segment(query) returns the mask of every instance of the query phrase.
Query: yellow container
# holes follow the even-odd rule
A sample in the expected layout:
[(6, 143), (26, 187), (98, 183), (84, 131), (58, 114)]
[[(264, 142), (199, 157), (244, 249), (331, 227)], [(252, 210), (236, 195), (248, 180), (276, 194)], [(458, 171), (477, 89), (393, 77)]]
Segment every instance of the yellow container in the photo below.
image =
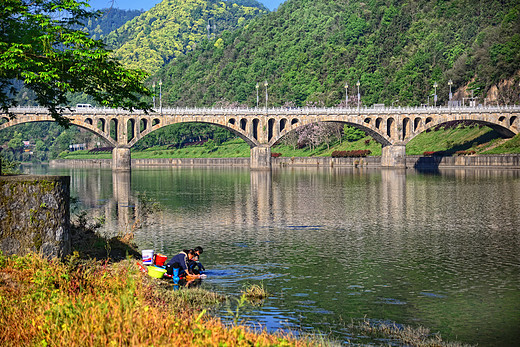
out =
[(148, 269), (148, 275), (154, 278), (162, 278), (165, 273), (166, 273), (166, 269), (161, 268), (153, 266), (149, 266)]

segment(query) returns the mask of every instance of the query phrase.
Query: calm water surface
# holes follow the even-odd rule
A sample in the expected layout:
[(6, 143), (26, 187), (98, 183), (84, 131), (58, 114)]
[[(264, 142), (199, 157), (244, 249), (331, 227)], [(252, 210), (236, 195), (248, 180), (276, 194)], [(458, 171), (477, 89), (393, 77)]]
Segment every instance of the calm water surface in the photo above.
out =
[[(316, 168), (274, 170), (270, 173), (234, 168), (134, 168), (130, 174), (115, 174), (105, 169), (54, 169), (32, 167), (28, 172), (72, 175), (72, 195), (93, 212), (91, 216), (106, 215), (106, 223), (101, 232), (113, 234), (134, 228), (137, 243), (141, 249), (153, 249), (170, 257), (181, 249), (204, 246), (203, 263), (210, 272), (202, 284), (206, 288), (237, 297), (245, 285), (262, 283), (271, 295), (262, 306), (242, 308), (241, 318), (271, 330), (286, 329), (328, 333), (342, 342), (366, 343), (345, 327), (353, 320), (367, 320), (427, 327), (442, 334), (445, 339), (486, 346), (518, 345), (520, 338), (520, 171), (454, 170), (420, 174), (414, 171)], [(230, 318), (224, 307), (219, 315)]]

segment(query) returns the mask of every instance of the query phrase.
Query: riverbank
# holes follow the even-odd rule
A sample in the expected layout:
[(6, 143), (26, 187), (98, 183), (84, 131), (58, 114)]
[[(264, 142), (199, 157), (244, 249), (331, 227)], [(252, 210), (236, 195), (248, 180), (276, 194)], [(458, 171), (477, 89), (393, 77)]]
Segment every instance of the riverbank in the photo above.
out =
[(137, 270), (136, 261), (131, 259), (109, 264), (105, 261), (81, 261), (77, 255), (69, 258), (64, 262), (49, 261), (37, 255), (32, 254), (21, 257), (10, 257), (0, 256), (0, 290), (2, 298), (0, 305), (0, 321), (3, 331), (0, 337), (0, 345), (91, 346), (125, 345), (186, 346), (248, 345), (271, 346), (275, 345), (294, 346), (303, 346), (311, 344), (286, 336), (270, 334), (264, 331), (253, 331), (244, 326), (227, 327), (218, 319), (207, 314), (204, 308), (208, 303), (201, 300), (202, 292), (187, 290), (174, 291), (160, 287), (153, 279)]
[[(229, 304), (228, 299), (222, 295), (199, 288), (180, 288), (176, 289), (167, 281), (152, 278), (140, 271), (137, 248), (131, 243), (131, 235), (127, 235), (106, 239), (94, 232), (94, 228), (75, 229), (74, 236), (75, 253), (61, 261), (57, 259), (49, 260), (37, 254), (29, 254), (22, 256), (0, 254), (0, 323), (4, 330), (0, 337), (0, 345), (49, 346), (69, 345), (73, 346), (140, 345), (169, 346), (173, 345), (196, 346), (337, 346), (337, 343), (319, 334), (294, 336), (290, 333), (269, 333), (262, 329), (253, 329), (243, 324), (240, 310), (252, 292), (244, 291), (233, 313), (234, 325), (226, 324), (208, 312), (222, 303)], [(445, 343), (438, 334), (433, 334), (424, 327), (414, 328), (392, 324), (372, 323), (364, 320), (358, 324), (353, 322), (346, 327), (365, 339), (370, 338), (417, 346), (464, 346), (457, 343)]]
[[(438, 155), (428, 156), (406, 156), (406, 162), (407, 168), (424, 169), (433, 170), (443, 168), (480, 168), (503, 169), (520, 169), (520, 154), (495, 154), (493, 155), (465, 155), (443, 156)], [(370, 156), (359, 158), (306, 157), (283, 157), (271, 158), (272, 167), (359, 167), (376, 168), (381, 167), (381, 156)], [(151, 158), (147, 159), (132, 159), (131, 167), (152, 167), (156, 166), (187, 167), (211, 167), (215, 166), (230, 167), (248, 167), (250, 163), (250, 158)], [(62, 159), (50, 161), (51, 167), (91, 167), (110, 168), (112, 164), (112, 159)]]
[(265, 331), (254, 331), (242, 325), (230, 327), (206, 312), (227, 299), (223, 296), (197, 287), (184, 290), (173, 290), (173, 286), (165, 281), (154, 279), (139, 270), (140, 253), (132, 241), (132, 233), (108, 239), (96, 234), (97, 225), (88, 225), (84, 215), (78, 219), (82, 224), (72, 223), (73, 253), (62, 261), (57, 259), (49, 260), (37, 254), (7, 256), (0, 254), (0, 321), (3, 331), (0, 335), (0, 345), (49, 346), (64, 346), (151, 345), (160, 346), (183, 345), (202, 346), (211, 345), (308, 346), (313, 342), (284, 335), (269, 334)]

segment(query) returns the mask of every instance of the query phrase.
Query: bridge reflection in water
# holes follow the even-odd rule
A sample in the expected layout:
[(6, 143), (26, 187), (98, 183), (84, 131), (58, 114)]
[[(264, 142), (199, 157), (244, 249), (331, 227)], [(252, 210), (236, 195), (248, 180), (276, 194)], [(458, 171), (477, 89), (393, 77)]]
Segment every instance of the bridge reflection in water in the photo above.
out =
[[(428, 196), (428, 192), (410, 188), (407, 183), (407, 174), (418, 175), (412, 170), (401, 169), (331, 168), (299, 168), (295, 169), (275, 169), (268, 171), (256, 170), (246, 171), (249, 178), (249, 193), (245, 197), (243, 192), (237, 195), (237, 200), (224, 207), (225, 212), (219, 208), (210, 211), (208, 217), (208, 224), (217, 221), (221, 224), (236, 227), (246, 226), (271, 225), (288, 218), (283, 216), (284, 211), (300, 210), (310, 218), (318, 210), (327, 210), (326, 206), (337, 204), (344, 204), (349, 208), (355, 209), (359, 206), (372, 206), (371, 214), (380, 215), (380, 228), (390, 229), (410, 218), (411, 208), (416, 202), (435, 197)], [(131, 171), (112, 171), (112, 195), (98, 212), (106, 216), (106, 230), (121, 234), (137, 231), (144, 224), (157, 224), (150, 241), (161, 247), (169, 232), (169, 219), (178, 217), (171, 215), (171, 211), (160, 209), (153, 209), (162, 203), (143, 192), (132, 192)], [(284, 180), (291, 179), (290, 171), (295, 171), (297, 176), (308, 170), (310, 175), (319, 175), (332, 181), (330, 188), (323, 185), (318, 194), (308, 197), (306, 193), (292, 192), (289, 200), (287, 192), (283, 190)], [(505, 180), (519, 178), (520, 174), (519, 170), (453, 169), (431, 171), (430, 174), (439, 178), (452, 177), (462, 181), (466, 180), (496, 178), (497, 174)], [(349, 190), (339, 193), (332, 190), (337, 184), (336, 180), (343, 181), (345, 174), (363, 182), (370, 177), (363, 188), (365, 201), (359, 201), (354, 206), (350, 200)], [(95, 189), (90, 189), (86, 196), (82, 196), (80, 200), (89, 200), (88, 195), (100, 195)], [(165, 196), (165, 201), (179, 198)], [(329, 201), (340, 197), (343, 201)], [(305, 204), (306, 199), (313, 203)], [(326, 216), (323, 218), (334, 218), (334, 216)], [(358, 191), (355, 196), (360, 199)], [(321, 205), (316, 210), (316, 204)], [(359, 211), (354, 212), (359, 215)]]

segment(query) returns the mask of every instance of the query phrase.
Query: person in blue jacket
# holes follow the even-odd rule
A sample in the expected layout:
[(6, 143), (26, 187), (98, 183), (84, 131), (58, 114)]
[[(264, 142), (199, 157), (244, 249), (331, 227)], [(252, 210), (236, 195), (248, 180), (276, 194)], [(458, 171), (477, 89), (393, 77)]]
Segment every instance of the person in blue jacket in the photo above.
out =
[(193, 250), (184, 250), (173, 257), (169, 261), (166, 266), (167, 274), (172, 275), (173, 279), (178, 281), (179, 277), (189, 274), (190, 275), (196, 276), (189, 270), (188, 266), (188, 262), (194, 257), (195, 253)]

